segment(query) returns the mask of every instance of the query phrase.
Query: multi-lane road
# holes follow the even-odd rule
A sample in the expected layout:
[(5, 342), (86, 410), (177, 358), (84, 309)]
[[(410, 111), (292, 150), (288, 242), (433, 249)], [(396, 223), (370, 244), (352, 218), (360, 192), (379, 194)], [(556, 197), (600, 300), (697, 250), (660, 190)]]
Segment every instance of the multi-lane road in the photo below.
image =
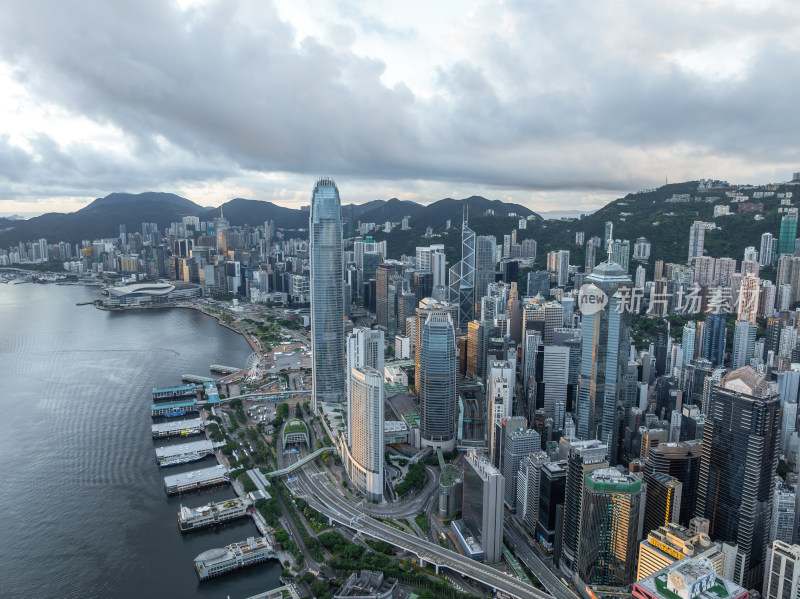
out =
[(531, 547), (531, 541), (515, 518), (506, 517), (504, 525), (504, 536), (509, 547), (515, 554), (534, 574), (545, 588), (552, 594), (555, 599), (576, 599), (576, 595), (564, 585), (560, 577), (547, 567)]
[(289, 485), (293, 492), (304, 497), (313, 507), (332, 520), (368, 535), (404, 549), (418, 556), (421, 563), (425, 562), (437, 567), (446, 567), (495, 590), (520, 599), (550, 599), (549, 595), (515, 578), (482, 563), (473, 560), (428, 541), (381, 523), (366, 515), (331, 486), (325, 474), (319, 472), (311, 474), (301, 470), (297, 476)]

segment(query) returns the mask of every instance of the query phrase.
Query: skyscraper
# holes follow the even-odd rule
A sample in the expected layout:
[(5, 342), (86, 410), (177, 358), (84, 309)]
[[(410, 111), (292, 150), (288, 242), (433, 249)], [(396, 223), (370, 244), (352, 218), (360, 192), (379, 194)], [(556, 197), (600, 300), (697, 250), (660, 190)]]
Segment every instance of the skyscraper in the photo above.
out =
[(357, 488), (371, 501), (381, 501), (383, 496), (384, 470), (384, 390), (382, 373), (371, 367), (352, 368), (350, 373), (349, 426), (350, 433), (349, 442), (350, 458), (347, 462), (349, 476)]
[(505, 504), (512, 510), (517, 510), (517, 497), (518, 493), (517, 484), (520, 465), (524, 457), (541, 450), (541, 437), (535, 430), (526, 428), (513, 430), (509, 428), (506, 434), (503, 447), (502, 473), (505, 479)]
[(494, 282), (495, 278), (495, 266), (496, 238), (493, 236), (479, 236), (476, 238), (475, 251), (475, 302), (479, 302), (481, 298), (487, 294), (487, 288), (490, 283)]
[(724, 363), (726, 334), (726, 315), (720, 312), (709, 314), (706, 319), (705, 335), (703, 357), (712, 362), (713, 365), (720, 366)]
[(567, 451), (566, 479), (564, 497), (564, 522), (562, 532), (560, 566), (561, 570), (571, 576), (576, 570), (579, 551), (581, 511), (584, 483), (588, 474), (595, 470), (607, 468), (608, 464), (606, 457), (608, 449), (607, 445), (596, 440), (581, 441), (573, 440), (561, 440)]
[(794, 545), (778, 540), (772, 544), (771, 557), (766, 575), (767, 581), (765, 599), (775, 599), (796, 598), (800, 593), (800, 545)]
[(635, 581), (638, 550), (638, 542), (641, 536), (641, 519), (644, 503), (641, 479), (631, 474), (622, 474), (616, 468), (597, 469), (586, 476), (583, 490), (580, 525), (580, 547), (578, 555), (578, 574), (585, 584), (619, 587), (627, 586)]
[(716, 225), (712, 222), (695, 221), (690, 228), (689, 243), (688, 264), (692, 264), (692, 261), (697, 257), (703, 256), (704, 248), (704, 238), (706, 230), (714, 229)]
[(774, 264), (775, 260), (775, 255), (773, 248), (774, 236), (769, 232), (762, 233), (759, 254), (759, 264), (762, 266), (770, 266)]
[(364, 328), (356, 328), (347, 335), (346, 343), (348, 380), (348, 395), (349, 393), (349, 373), (354, 368), (370, 367), (383, 374), (384, 369), (384, 335), (383, 331)]
[(471, 546), (466, 541), (462, 526), (455, 525), (463, 523), (477, 542), (483, 554), (483, 562), (490, 564), (499, 563), (502, 558), (503, 518), (504, 514), (503, 503), (505, 481), (499, 471), (482, 455), (470, 450), (467, 454), (464, 464), (464, 473), (462, 511), (463, 520), (454, 523), (454, 531), (462, 546)]
[(680, 512), (678, 518), (680, 524), (687, 526), (695, 513), (702, 446), (702, 440), (689, 440), (687, 441), (661, 443), (657, 446), (649, 449), (645, 466), (645, 477), (659, 472), (668, 475), (681, 482), (681, 489)]
[(460, 330), (465, 331), (469, 322), (474, 319), (475, 301), (475, 233), (468, 227), (466, 209), (462, 225), (462, 259), (450, 269), (450, 301), (458, 306), (458, 321), (453, 324)]
[(583, 315), (581, 330), (581, 355), (577, 435), (583, 439), (599, 439), (608, 444), (612, 463), (616, 458), (616, 441), (614, 437), (617, 402), (624, 387), (624, 380), (627, 368), (630, 340), (630, 312), (622, 305), (623, 299), (617, 292), (621, 287), (631, 287), (633, 283), (619, 265), (607, 261), (597, 266), (586, 278), (586, 283), (593, 285), (597, 296), (604, 294), (609, 298), (608, 306), (593, 313), (587, 311)]
[(713, 388), (707, 418), (704, 429), (700, 477), (698, 487), (697, 514), (710, 519), (710, 537), (723, 541), (736, 543), (745, 554), (745, 586), (752, 589), (760, 584), (765, 564), (774, 493), (774, 474), (777, 464), (780, 424), (780, 400), (763, 376), (748, 366), (734, 371), (723, 377), (720, 385)]
[(778, 257), (786, 254), (793, 255), (795, 248), (795, 241), (797, 236), (798, 220), (798, 208), (790, 208), (781, 220), (778, 244)]
[(747, 320), (737, 320), (734, 333), (734, 340), (732, 356), (732, 369), (737, 369), (747, 365), (754, 354), (757, 327), (755, 323)]
[(309, 224), (310, 289), (312, 364), (312, 397), (315, 409), (321, 403), (342, 403), (345, 399), (344, 298), (341, 206), (338, 189), (332, 179), (322, 178), (317, 181), (312, 195)]
[(457, 376), (456, 361), (456, 344), (454, 327), (450, 314), (434, 311), (428, 315), (422, 330), (420, 349), (421, 361), (419, 378), (416, 382), (419, 387), (420, 399), (420, 426), (421, 442), (423, 446), (441, 447), (445, 451), (454, 450), (456, 438)]

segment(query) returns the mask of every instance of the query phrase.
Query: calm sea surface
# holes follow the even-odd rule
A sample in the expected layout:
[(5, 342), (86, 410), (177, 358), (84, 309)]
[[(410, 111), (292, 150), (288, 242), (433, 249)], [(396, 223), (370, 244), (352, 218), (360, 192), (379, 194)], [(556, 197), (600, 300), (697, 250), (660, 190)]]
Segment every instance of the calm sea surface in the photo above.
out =
[(152, 440), (150, 409), (153, 386), (179, 385), (181, 373), (208, 375), (209, 364), (243, 365), (251, 349), (242, 337), (222, 327), (212, 318), (192, 310), (158, 310), (109, 313), (75, 303), (99, 298), (96, 288), (25, 284), (0, 284), (0, 598), (95, 598), (206, 597), (239, 599), (279, 586), (280, 565), (273, 561), (199, 584), (192, 559), (206, 549), (219, 547), (259, 534), (251, 519), (243, 519), (224, 527), (182, 535), (178, 530), (176, 516), (181, 503), (192, 507), (235, 496), (230, 487), (168, 498), (163, 489), (163, 475), (216, 464), (212, 457), (192, 465), (161, 469), (156, 465), (153, 448), (166, 442)]

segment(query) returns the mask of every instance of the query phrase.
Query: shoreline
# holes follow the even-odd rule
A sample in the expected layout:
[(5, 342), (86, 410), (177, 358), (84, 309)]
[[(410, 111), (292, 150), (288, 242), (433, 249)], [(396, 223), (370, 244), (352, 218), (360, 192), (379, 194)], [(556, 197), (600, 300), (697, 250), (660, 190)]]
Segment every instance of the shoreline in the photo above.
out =
[(122, 312), (135, 310), (172, 309), (189, 309), (198, 311), (217, 320), (218, 325), (228, 329), (242, 336), (248, 343), (254, 352), (261, 353), (262, 350), (250, 335), (223, 321), (222, 317), (218, 314), (209, 312), (198, 306), (175, 304), (134, 306), (118, 307), (109, 307), (102, 304), (95, 304), (96, 309), (112, 312)]

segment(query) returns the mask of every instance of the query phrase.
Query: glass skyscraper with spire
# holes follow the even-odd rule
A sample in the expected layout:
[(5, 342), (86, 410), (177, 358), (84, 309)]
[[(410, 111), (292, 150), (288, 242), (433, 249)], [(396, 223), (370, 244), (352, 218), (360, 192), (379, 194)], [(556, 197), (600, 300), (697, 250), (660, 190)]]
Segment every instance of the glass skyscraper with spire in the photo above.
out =
[(309, 224), (310, 285), (312, 359), (312, 395), (315, 408), (320, 403), (340, 403), (345, 401), (345, 370), (343, 260), (341, 206), (338, 189), (332, 179), (322, 178), (317, 181), (312, 194)]

